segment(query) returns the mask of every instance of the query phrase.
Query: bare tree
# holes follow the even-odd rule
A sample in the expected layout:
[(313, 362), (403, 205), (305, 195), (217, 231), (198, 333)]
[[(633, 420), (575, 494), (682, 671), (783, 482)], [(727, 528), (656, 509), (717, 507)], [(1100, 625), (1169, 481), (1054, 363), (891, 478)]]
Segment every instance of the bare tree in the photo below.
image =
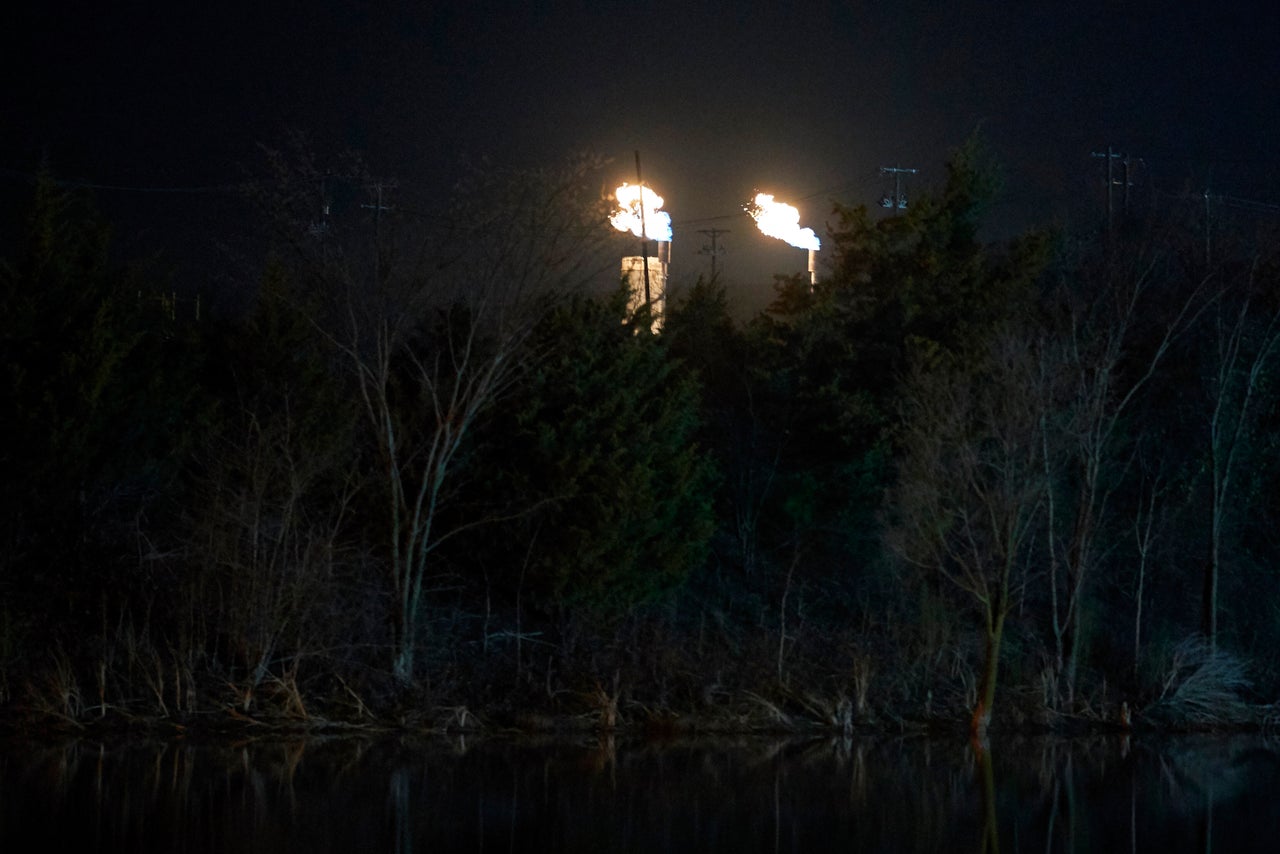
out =
[(994, 705), (1004, 624), (1014, 602), (1016, 569), (1025, 556), (1041, 513), (1043, 493), (1038, 401), (1034, 360), (1024, 342), (1009, 333), (998, 338), (984, 364), (977, 371), (943, 370), (917, 373), (909, 382), (904, 404), (901, 467), (892, 506), (898, 517), (889, 534), (897, 552), (912, 564), (939, 575), (976, 607), (985, 646), (981, 680), (971, 722), (974, 734), (981, 739), (989, 723)]
[(1154, 471), (1139, 451), (1139, 462), (1142, 468), (1135, 509), (1131, 528), (1137, 557), (1133, 593), (1135, 605), (1133, 628), (1133, 653), (1132, 670), (1135, 681), (1140, 673), (1144, 611), (1146, 603), (1146, 590), (1155, 560), (1155, 553), (1168, 518), (1167, 495), (1171, 487), (1167, 477), (1157, 461)]
[(1156, 302), (1164, 302), (1168, 293), (1154, 294), (1155, 287), (1170, 288), (1173, 283), (1159, 275), (1164, 271), (1161, 256), (1138, 256), (1126, 267), (1108, 264), (1096, 290), (1066, 285), (1061, 290), (1062, 329), (1041, 343), (1040, 383), (1045, 399), (1042, 444), (1047, 487), (1049, 587), (1056, 681), (1064, 695), (1058, 699), (1072, 705), (1083, 636), (1081, 623), (1087, 586), (1100, 554), (1099, 540), (1108, 505), (1127, 465), (1129, 436), (1121, 427), (1136, 406), (1140, 392), (1149, 384), (1175, 344), (1208, 305), (1204, 281), (1169, 309), (1156, 310)]
[(1211, 651), (1215, 651), (1218, 634), (1219, 586), (1222, 571), (1224, 535), (1238, 488), (1236, 476), (1244, 456), (1267, 370), (1280, 344), (1280, 308), (1258, 311), (1257, 263), (1251, 267), (1237, 299), (1220, 299), (1213, 317), (1213, 359), (1209, 381), (1209, 464), (1211, 483), (1210, 551), (1205, 569), (1202, 602), (1202, 630)]
[(353, 460), (339, 458), (344, 450), (335, 443), (324, 445), (305, 441), (286, 397), (280, 412), (261, 418), (246, 411), (210, 446), (201, 481), (201, 512), (193, 522), (192, 551), (203, 589), (199, 594), (225, 644), (230, 666), (245, 668), (232, 686), (240, 711), (248, 713), (264, 680), (284, 678), (272, 666), (283, 663), (295, 679), (299, 660), (329, 646), (338, 634), (329, 605), (336, 591), (338, 566), (344, 558), (342, 532), (356, 488)]
[(465, 182), (447, 219), (424, 239), (406, 240), (412, 224), (388, 209), (385, 189), (376, 184), (366, 209), (373, 211), (373, 261), (327, 259), (320, 269), (323, 276), (334, 277), (344, 304), (324, 331), (348, 360), (382, 470), (386, 512), (389, 580), (394, 602), (392, 610), (392, 672), (402, 682), (412, 681), (432, 557), (441, 543), (484, 519), (444, 520), (462, 446), (480, 416), (514, 384), (536, 356), (522, 349), (549, 298), (607, 276), (613, 265), (599, 252), (610, 235), (603, 198), (592, 192), (587, 176), (599, 163), (581, 159), (562, 169), (512, 173), (481, 171)]

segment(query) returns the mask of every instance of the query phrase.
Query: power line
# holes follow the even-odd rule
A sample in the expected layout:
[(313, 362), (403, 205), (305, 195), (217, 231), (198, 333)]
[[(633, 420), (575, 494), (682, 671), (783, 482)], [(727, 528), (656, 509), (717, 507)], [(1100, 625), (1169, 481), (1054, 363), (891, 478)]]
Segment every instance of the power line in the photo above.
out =
[[(109, 184), (83, 179), (51, 177), (51, 182), (57, 186), (122, 192), (190, 194), (228, 192), (238, 192), (246, 187), (246, 183), (194, 186), (146, 186)], [(2, 168), (0, 174), (32, 183), (38, 180), (38, 176), (24, 171)]]
[(750, 216), (746, 212), (741, 210), (734, 213), (700, 218), (673, 221), (673, 226), (689, 226), (715, 222), (722, 222), (726, 220), (735, 220)]
[(1258, 212), (1275, 212), (1280, 213), (1280, 204), (1247, 199), (1224, 195), (1217, 195), (1212, 198), (1225, 205)]

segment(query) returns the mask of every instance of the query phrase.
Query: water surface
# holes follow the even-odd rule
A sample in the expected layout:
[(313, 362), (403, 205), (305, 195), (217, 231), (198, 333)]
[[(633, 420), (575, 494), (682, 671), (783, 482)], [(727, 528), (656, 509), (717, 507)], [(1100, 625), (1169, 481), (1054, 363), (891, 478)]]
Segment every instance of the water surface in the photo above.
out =
[(893, 851), (1274, 851), (1280, 841), (1280, 744), (1260, 737), (1152, 739), (1128, 738), (997, 740), (982, 754), (961, 740), (906, 738), (775, 740), (763, 738), (707, 739), (657, 743), (593, 737), (578, 740), (408, 739), (310, 739), (196, 743), (181, 741), (0, 741), (0, 849), (123, 852), (416, 852)]

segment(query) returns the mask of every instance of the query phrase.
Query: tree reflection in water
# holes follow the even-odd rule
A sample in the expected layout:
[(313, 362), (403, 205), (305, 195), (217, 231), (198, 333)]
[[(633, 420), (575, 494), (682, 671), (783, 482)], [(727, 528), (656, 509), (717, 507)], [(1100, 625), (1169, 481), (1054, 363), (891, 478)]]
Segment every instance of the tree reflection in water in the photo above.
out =
[(973, 746), (960, 739), (710, 739), (648, 743), (607, 736), (569, 740), (370, 740), (350, 738), (202, 743), (159, 741), (41, 743), (0, 740), (0, 847), (10, 851), (34, 838), (53, 850), (202, 852), (457, 851), (673, 851), (796, 852), (845, 847), (860, 851), (1150, 851), (1271, 850), (1280, 816), (1280, 747), (1263, 738), (1097, 739), (1014, 739)]

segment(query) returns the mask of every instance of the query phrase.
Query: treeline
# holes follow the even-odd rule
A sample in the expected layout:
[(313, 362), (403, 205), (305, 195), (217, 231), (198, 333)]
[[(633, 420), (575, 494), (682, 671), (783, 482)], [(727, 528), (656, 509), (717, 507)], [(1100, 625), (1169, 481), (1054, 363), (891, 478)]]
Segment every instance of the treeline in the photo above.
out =
[[(1096, 235), (1037, 229), (995, 244), (980, 237), (996, 174), (972, 142), (954, 154), (943, 189), (895, 217), (835, 204), (820, 282), (778, 276), (774, 304), (742, 325), (721, 282), (701, 281), (666, 308), (661, 335), (611, 282), (620, 252), (590, 160), (534, 172), (477, 171), (441, 219), (328, 196), (319, 221), (314, 198), (337, 181), (307, 158), (275, 158), (275, 177), (256, 188), (256, 297), (244, 311), (196, 313), (154, 269), (116, 259), (107, 229), (83, 196), (42, 177), (19, 248), (0, 270), (3, 439), (0, 443), (0, 707), (8, 718), (72, 722), (279, 720), (540, 726), (554, 720), (737, 727), (819, 724), (844, 728), (969, 720), (974, 729), (1109, 722), (1209, 725), (1266, 721), (1280, 678), (1271, 652), (1280, 640), (1280, 470), (1276, 456), (1279, 245), (1261, 229), (1204, 237), (1203, 224), (1155, 210)], [(347, 186), (377, 186), (348, 165)]]

